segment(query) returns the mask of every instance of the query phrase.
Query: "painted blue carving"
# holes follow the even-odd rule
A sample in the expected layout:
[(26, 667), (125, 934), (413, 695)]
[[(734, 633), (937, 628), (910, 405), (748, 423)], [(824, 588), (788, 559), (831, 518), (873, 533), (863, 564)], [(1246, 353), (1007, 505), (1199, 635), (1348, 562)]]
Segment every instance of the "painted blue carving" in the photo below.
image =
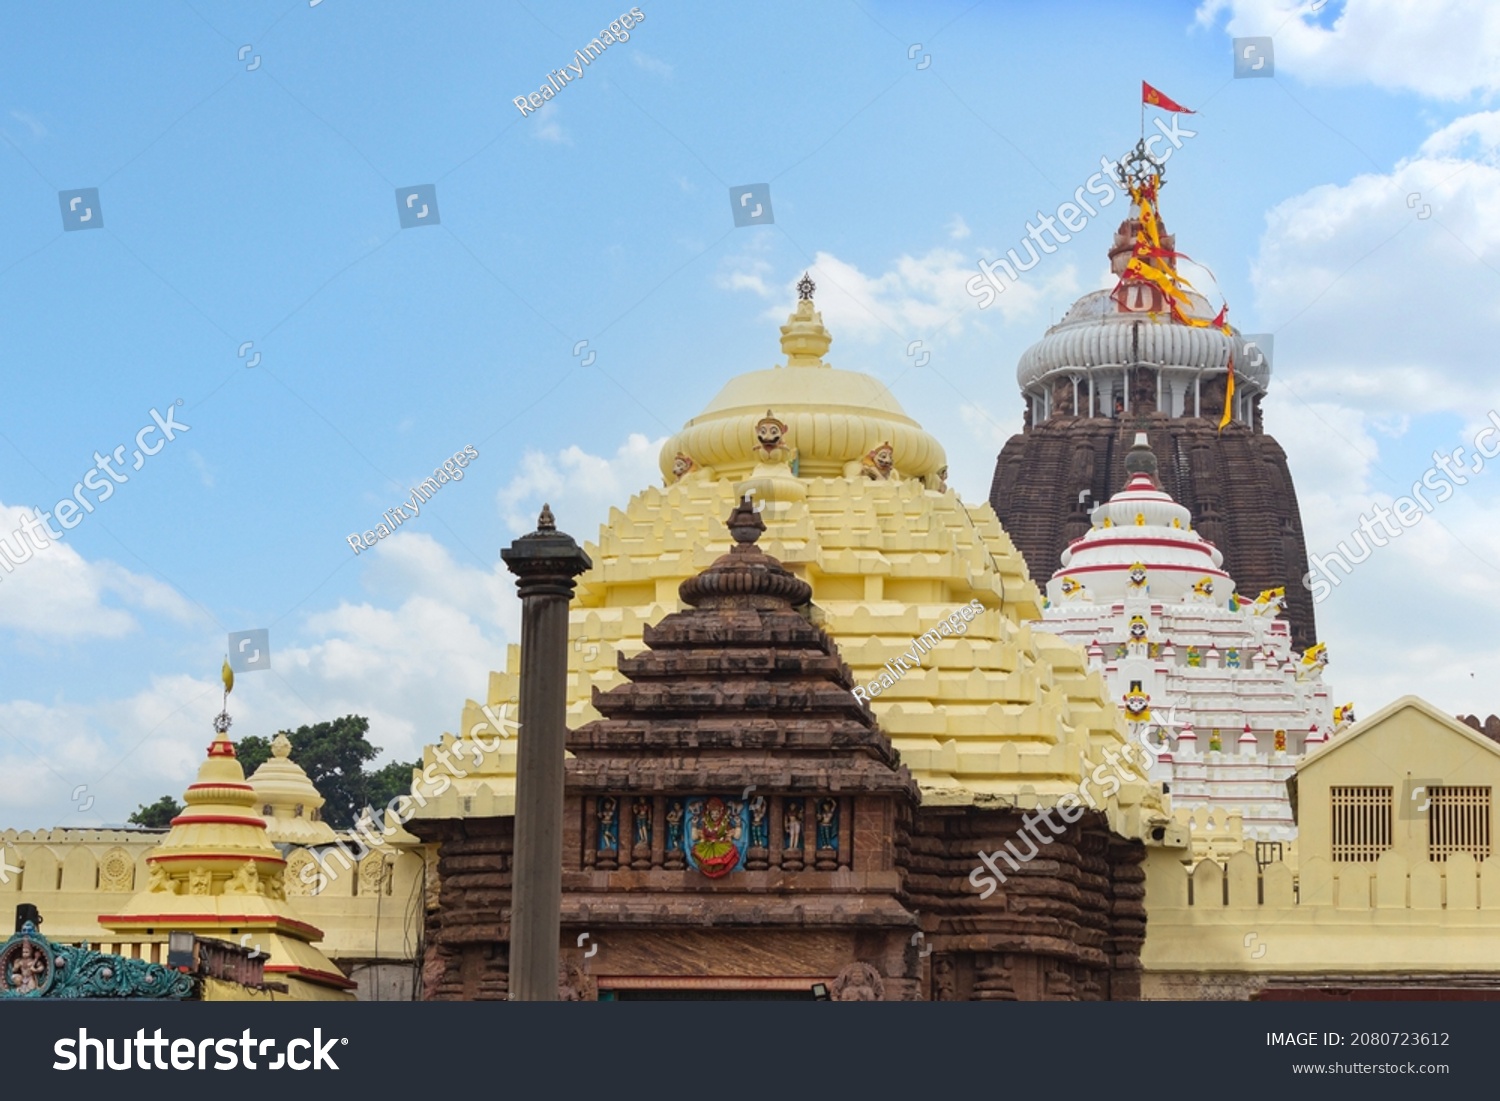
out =
[(74, 999), (118, 998), (183, 1000), (195, 996), (194, 976), (152, 962), (101, 953), (85, 947), (57, 945), (43, 938), (29, 921), (0, 948), (0, 999), (41, 998)]

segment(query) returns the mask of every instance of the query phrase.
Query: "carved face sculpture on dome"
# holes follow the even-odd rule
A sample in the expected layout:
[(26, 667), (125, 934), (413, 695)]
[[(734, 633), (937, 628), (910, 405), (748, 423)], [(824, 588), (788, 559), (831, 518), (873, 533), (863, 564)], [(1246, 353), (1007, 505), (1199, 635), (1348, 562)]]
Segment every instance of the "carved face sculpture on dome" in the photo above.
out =
[(672, 468), (674, 480), (680, 480), (698, 467), (692, 458), (683, 452), (678, 451), (673, 461)]
[(1133, 722), (1150, 722), (1151, 714), (1149, 704), (1150, 696), (1142, 690), (1140, 681), (1132, 681), (1130, 689), (1122, 698), (1127, 720)]
[(791, 463), (796, 457), (786, 441), (788, 426), (776, 418), (770, 409), (766, 416), (755, 424), (755, 433), (757, 441), (756, 451), (764, 461), (774, 463)]
[(1083, 594), (1085, 587), (1082, 583), (1071, 577), (1064, 577), (1060, 583), (1060, 590), (1063, 596), (1068, 599), (1074, 599), (1079, 597)]
[(885, 442), (866, 454), (862, 462), (862, 469), (866, 476), (874, 480), (889, 480), (894, 470), (894, 458), (892, 444)]
[(1204, 577), (1192, 585), (1192, 593), (1197, 597), (1206, 600), (1211, 599), (1214, 591), (1214, 585), (1212, 579), (1208, 577)]
[(1129, 635), (1131, 640), (1135, 642), (1141, 642), (1145, 641), (1148, 633), (1148, 627), (1146, 621), (1142, 616), (1137, 615), (1132, 617), (1129, 626)]
[(1149, 592), (1147, 569), (1143, 563), (1138, 561), (1131, 566), (1128, 576), (1128, 589), (1133, 592)]

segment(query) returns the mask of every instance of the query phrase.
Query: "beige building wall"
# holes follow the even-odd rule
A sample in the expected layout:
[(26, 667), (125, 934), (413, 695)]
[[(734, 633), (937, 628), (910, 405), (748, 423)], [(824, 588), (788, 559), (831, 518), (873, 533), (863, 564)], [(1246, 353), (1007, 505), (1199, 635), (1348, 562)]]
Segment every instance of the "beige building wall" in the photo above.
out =
[[(1302, 761), (1293, 791), (1300, 827), (1297, 868), (1280, 861), (1261, 866), (1249, 851), (1232, 852), (1222, 861), (1211, 853), (1189, 872), (1180, 853), (1153, 847), (1146, 858), (1148, 927), (1143, 956), (1143, 997), (1162, 999), (1248, 998), (1267, 986), (1474, 986), (1500, 989), (1500, 859), (1484, 848), (1494, 813), (1470, 815), (1469, 849), (1430, 860), (1429, 834), (1434, 802), (1442, 807), (1442, 788), (1492, 789), (1500, 784), (1500, 746), (1421, 700), (1408, 695)], [(1340, 788), (1391, 788), (1388, 846), (1372, 860), (1334, 859), (1333, 799)]]

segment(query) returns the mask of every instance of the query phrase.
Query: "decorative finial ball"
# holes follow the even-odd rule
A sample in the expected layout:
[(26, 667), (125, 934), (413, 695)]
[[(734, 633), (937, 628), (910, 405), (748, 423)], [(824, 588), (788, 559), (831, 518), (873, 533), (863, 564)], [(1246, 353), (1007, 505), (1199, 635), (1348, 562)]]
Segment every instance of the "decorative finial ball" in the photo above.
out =
[(797, 284), (798, 295), (800, 300), (811, 300), (816, 289), (816, 285), (811, 279), (809, 274), (805, 272), (803, 277)]
[(289, 756), (291, 749), (291, 743), (284, 733), (278, 733), (272, 742), (271, 747), (273, 755), (279, 759), (284, 759)]
[(766, 525), (757, 511), (751, 494), (746, 493), (728, 519), (726, 525), (737, 544), (744, 545), (752, 545), (757, 542), (760, 536), (766, 529)]

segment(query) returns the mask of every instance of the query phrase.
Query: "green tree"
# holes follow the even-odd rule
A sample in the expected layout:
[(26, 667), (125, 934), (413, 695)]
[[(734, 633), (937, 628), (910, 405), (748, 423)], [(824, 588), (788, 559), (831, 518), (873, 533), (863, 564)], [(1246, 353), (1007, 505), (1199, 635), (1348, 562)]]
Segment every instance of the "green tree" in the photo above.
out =
[[(370, 772), (365, 768), (382, 750), (370, 744), (366, 736), (370, 723), (364, 716), (350, 715), (340, 719), (303, 726), (294, 731), (283, 731), (291, 743), (291, 755), (324, 797), (323, 817), (334, 829), (350, 829), (362, 809), (369, 804), (379, 813), (391, 799), (409, 790), (412, 771), (420, 762), (393, 762)], [(271, 740), (252, 734), (241, 739), (236, 750), (247, 777), (271, 756)]]
[(365, 795), (361, 806), (367, 804), (375, 810), (375, 820), (377, 824), (384, 824), (384, 808), (396, 797), (408, 794), (411, 790), (413, 770), (421, 767), (421, 761), (406, 762), (392, 761), (377, 771), (365, 772)]
[(164, 795), (152, 804), (140, 806), (137, 811), (129, 816), (128, 821), (137, 826), (154, 829), (167, 829), (172, 819), (182, 812), (183, 806), (170, 795)]
[(270, 739), (255, 735), (246, 735), (236, 745), (236, 754), (247, 778), (253, 774), (272, 754)]

